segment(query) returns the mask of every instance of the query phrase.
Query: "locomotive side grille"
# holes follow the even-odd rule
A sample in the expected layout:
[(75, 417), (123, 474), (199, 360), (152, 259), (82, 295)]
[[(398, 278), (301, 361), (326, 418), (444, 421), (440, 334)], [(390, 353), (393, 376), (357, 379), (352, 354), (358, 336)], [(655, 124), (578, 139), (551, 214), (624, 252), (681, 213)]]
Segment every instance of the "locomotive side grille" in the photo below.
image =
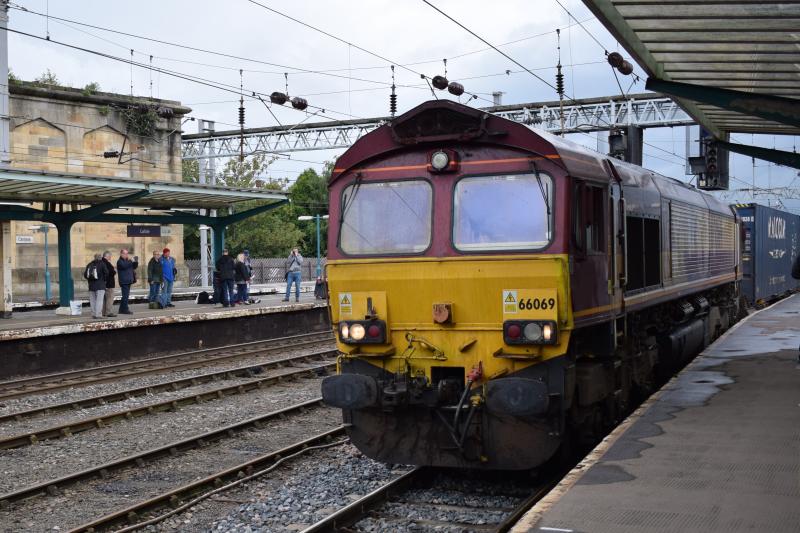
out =
[(672, 275), (677, 280), (727, 271), (734, 267), (735, 259), (735, 224), (733, 220), (700, 207), (673, 202), (671, 212), (671, 245)]

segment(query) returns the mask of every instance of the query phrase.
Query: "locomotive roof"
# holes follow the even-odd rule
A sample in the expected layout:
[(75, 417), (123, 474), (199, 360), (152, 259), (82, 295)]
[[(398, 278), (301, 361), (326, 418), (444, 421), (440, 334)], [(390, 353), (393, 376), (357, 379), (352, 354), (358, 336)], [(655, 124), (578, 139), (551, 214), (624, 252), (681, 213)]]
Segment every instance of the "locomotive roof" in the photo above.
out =
[(732, 216), (731, 208), (714, 197), (678, 180), (654, 172), (639, 166), (618, 160), (552, 134), (448, 100), (435, 100), (425, 102), (360, 138), (338, 159), (330, 179), (331, 184), (347, 172), (374, 158), (414, 146), (420, 146), (429, 149), (436, 144), (478, 142), (511, 147), (543, 155), (556, 156), (569, 176), (586, 179), (607, 181), (608, 174), (603, 162), (608, 161), (612, 163), (626, 188), (634, 187), (659, 193), (663, 197), (701, 206), (707, 206), (710, 210)]

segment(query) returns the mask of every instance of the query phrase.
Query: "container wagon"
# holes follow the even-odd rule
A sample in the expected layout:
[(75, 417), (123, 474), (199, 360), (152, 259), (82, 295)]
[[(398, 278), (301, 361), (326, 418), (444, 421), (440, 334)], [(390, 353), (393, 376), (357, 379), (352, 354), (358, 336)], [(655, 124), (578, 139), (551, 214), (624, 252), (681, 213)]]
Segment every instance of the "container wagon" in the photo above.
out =
[(800, 216), (773, 208), (757, 204), (738, 204), (733, 207), (741, 218), (742, 236), (742, 262), (743, 278), (741, 286), (742, 293), (749, 305), (759, 307), (798, 290), (800, 286), (800, 281), (793, 279), (791, 273), (793, 262), (800, 252)]

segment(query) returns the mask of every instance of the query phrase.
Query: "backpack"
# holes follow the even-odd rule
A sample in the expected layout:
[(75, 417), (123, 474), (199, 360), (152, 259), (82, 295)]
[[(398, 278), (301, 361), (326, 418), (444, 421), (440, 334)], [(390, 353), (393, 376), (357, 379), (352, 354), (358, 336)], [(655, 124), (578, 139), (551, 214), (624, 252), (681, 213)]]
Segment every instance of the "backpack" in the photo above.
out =
[(196, 304), (206, 304), (210, 303), (210, 298), (208, 292), (204, 291), (201, 291), (198, 295), (196, 299)]
[(96, 262), (91, 262), (93, 263), (88, 264), (84, 273), (84, 278), (88, 280), (98, 280), (99, 276)]

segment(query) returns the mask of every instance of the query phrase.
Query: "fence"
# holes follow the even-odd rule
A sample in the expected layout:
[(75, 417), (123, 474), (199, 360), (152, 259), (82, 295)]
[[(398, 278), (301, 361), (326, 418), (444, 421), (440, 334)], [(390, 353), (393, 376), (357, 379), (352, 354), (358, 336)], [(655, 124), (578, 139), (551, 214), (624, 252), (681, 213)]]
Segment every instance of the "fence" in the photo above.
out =
[[(284, 283), (286, 270), (286, 258), (251, 258), (252, 278), (251, 282), (255, 284)], [(190, 286), (201, 286), (201, 261), (198, 259), (185, 260), (185, 264), (189, 271), (190, 282)], [(305, 280), (314, 280), (316, 277), (316, 257), (305, 257), (302, 269), (302, 278)], [(326, 258), (321, 258), (321, 264), (324, 273), (324, 267), (326, 262)], [(214, 267), (210, 265), (209, 279), (210, 281)]]

